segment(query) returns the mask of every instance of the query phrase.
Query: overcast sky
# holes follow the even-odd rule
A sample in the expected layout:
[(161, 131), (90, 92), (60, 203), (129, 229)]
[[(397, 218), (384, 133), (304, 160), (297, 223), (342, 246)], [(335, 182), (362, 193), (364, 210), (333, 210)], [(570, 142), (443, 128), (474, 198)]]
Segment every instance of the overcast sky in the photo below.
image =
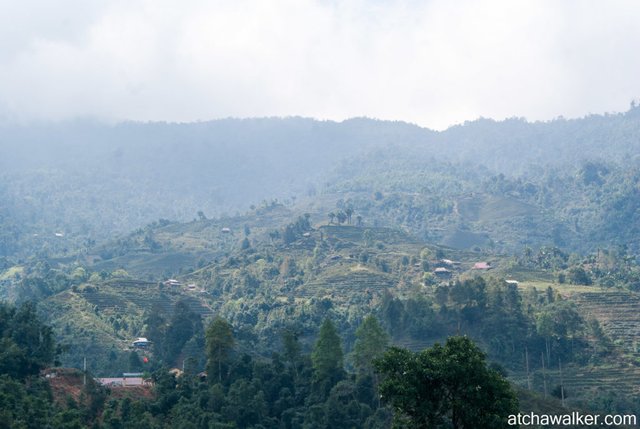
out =
[(537, 0), (471, 1), (370, 1), (292, 0), (174, 1), (0, 0), (0, 117), (12, 120), (55, 120), (84, 117), (112, 120), (141, 120), (192, 121), (227, 117), (288, 116), (295, 115), (338, 120), (356, 116), (403, 120), (438, 129), (482, 116), (498, 119), (515, 116), (536, 120), (627, 110), (631, 100), (640, 98), (640, 1)]

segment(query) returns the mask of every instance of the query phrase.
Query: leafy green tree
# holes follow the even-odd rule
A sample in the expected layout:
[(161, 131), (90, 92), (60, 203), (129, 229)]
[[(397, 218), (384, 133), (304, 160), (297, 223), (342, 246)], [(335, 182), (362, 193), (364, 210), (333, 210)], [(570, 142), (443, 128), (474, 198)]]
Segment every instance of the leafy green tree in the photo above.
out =
[(87, 427), (82, 420), (82, 414), (79, 409), (69, 408), (64, 410), (63, 410), (56, 414), (53, 419), (53, 424), (56, 429), (82, 429)]
[(267, 415), (267, 407), (263, 392), (255, 387), (257, 386), (242, 378), (235, 381), (229, 388), (227, 396), (227, 405), (222, 408), (222, 413), (226, 420), (235, 422), (241, 428), (253, 427), (265, 419)]
[(584, 320), (579, 313), (574, 303), (559, 300), (545, 306), (537, 315), (536, 324), (537, 331), (539, 335), (545, 338), (547, 357), (548, 362), (551, 358), (551, 353), (552, 343), (557, 344), (565, 340), (572, 340), (579, 334), (583, 332), (585, 325)]
[(390, 348), (382, 358), (375, 360), (374, 365), (383, 377), (380, 387), (380, 392), (384, 400), (394, 408), (396, 424), (414, 428), (449, 428), (458, 429), (467, 428), (490, 429), (508, 427), (507, 416), (518, 412), (518, 402), (508, 382), (497, 372), (487, 366), (484, 353), (467, 337), (450, 337), (444, 346), (437, 344), (430, 348), (418, 353), (395, 347)]
[(134, 350), (129, 353), (129, 371), (133, 372), (137, 372), (142, 370), (142, 361), (139, 356), (137, 352)]
[(9, 375), (15, 378), (22, 378), (36, 374), (43, 368), (52, 363), (56, 355), (56, 351), (52, 328), (41, 323), (36, 313), (35, 304), (28, 302), (17, 308), (0, 303), (0, 373)]
[(344, 380), (338, 383), (333, 387), (325, 404), (325, 416), (327, 427), (334, 429), (349, 429), (358, 427), (362, 427), (364, 421), (372, 412), (370, 408), (366, 405), (358, 402), (356, 398), (357, 394), (356, 387), (352, 381)]
[(162, 308), (157, 304), (153, 306), (151, 311), (147, 313), (144, 321), (145, 325), (145, 335), (152, 343), (152, 347), (155, 356), (161, 358), (164, 356), (165, 346), (165, 339), (167, 327), (167, 322)]
[(49, 398), (49, 390), (45, 387), (45, 383), (36, 379), (31, 379), (28, 387), (23, 383), (4, 374), (0, 375), (0, 428), (4, 429), (23, 428), (34, 428), (47, 427), (52, 417), (54, 410)]
[(207, 356), (208, 360), (207, 365), (208, 379), (213, 383), (221, 383), (228, 368), (228, 364), (229, 354), (234, 346), (234, 340), (232, 326), (226, 321), (218, 316), (209, 326), (206, 331), (206, 342)]
[(578, 266), (574, 266), (569, 269), (568, 275), (568, 279), (571, 284), (580, 285), (592, 285), (592, 280), (588, 273), (583, 268)]
[(183, 301), (179, 301), (175, 306), (173, 315), (167, 328), (164, 340), (165, 352), (164, 354), (165, 362), (170, 365), (174, 365), (183, 348), (188, 341), (195, 336), (202, 333), (203, 329), (202, 324), (201, 317), (190, 309), (188, 305)]
[(489, 341), (491, 353), (505, 358), (520, 353), (524, 342), (529, 335), (529, 322), (523, 312), (521, 297), (516, 285), (510, 285), (492, 278), (487, 291), (487, 308), (483, 315), (482, 334)]

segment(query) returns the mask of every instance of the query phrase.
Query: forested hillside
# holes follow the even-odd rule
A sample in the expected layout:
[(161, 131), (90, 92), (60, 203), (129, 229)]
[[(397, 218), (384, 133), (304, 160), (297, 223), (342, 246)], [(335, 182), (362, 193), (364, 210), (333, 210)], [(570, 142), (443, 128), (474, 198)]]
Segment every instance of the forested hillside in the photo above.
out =
[[(406, 123), (356, 119), (339, 123), (298, 118), (226, 120), (188, 124), (152, 123), (131, 123), (108, 125), (83, 120), (61, 124), (1, 125), (0, 132), (1, 157), (0, 204), (0, 255), (31, 255), (38, 252), (58, 254), (73, 252), (161, 219), (188, 221), (201, 214), (209, 217), (242, 212), (265, 201), (295, 202), (305, 196), (350, 191), (400, 191), (420, 194), (429, 201), (414, 208), (430, 210), (411, 228), (428, 235), (427, 223), (456, 208), (456, 200), (472, 193), (488, 193), (536, 204), (529, 210), (517, 202), (516, 214), (533, 214), (544, 208), (553, 212), (526, 229), (526, 220), (516, 219), (513, 229), (535, 235), (535, 230), (554, 231), (558, 244), (573, 246), (584, 241), (578, 229), (582, 227), (590, 235), (603, 226), (615, 228), (633, 221), (633, 194), (640, 129), (640, 107), (634, 107), (624, 114), (593, 116), (580, 119), (530, 123), (517, 118), (499, 122), (482, 119), (435, 133)], [(596, 208), (615, 212), (597, 214), (595, 221), (589, 218)], [(572, 210), (585, 219), (576, 226)], [(474, 231), (491, 235), (491, 225)], [(434, 239), (444, 239), (447, 234), (434, 234)]]
[[(193, 124), (134, 123), (111, 125), (83, 122), (3, 128), (0, 195), (0, 299), (20, 306), (0, 308), (4, 374), (0, 404), (43, 403), (44, 415), (2, 414), (25, 427), (36, 427), (43, 418), (57, 419), (54, 427), (98, 427), (387, 428), (393, 421), (413, 427), (448, 427), (458, 420), (482, 422), (479, 427), (501, 427), (505, 414), (518, 411), (632, 413), (640, 411), (640, 355), (635, 336), (639, 333), (640, 269), (638, 258), (640, 161), (633, 155), (640, 147), (640, 113), (637, 106), (623, 114), (536, 123), (515, 119), (498, 122), (483, 119), (435, 133), (409, 124), (358, 119), (337, 123), (296, 118), (213, 121)], [(468, 413), (439, 393), (452, 388), (463, 393), (470, 373), (496, 399), (487, 415)], [(86, 360), (89, 377), (142, 373), (146, 383), (133, 390), (79, 383)], [(398, 375), (406, 371), (436, 373), (430, 392), (406, 396), (426, 383), (417, 376), (414, 385)], [(449, 354), (468, 356), (469, 366), (450, 366)], [(488, 407), (485, 395), (460, 400)], [(34, 341), (20, 344), (21, 331)], [(433, 405), (416, 411), (416, 401)]]

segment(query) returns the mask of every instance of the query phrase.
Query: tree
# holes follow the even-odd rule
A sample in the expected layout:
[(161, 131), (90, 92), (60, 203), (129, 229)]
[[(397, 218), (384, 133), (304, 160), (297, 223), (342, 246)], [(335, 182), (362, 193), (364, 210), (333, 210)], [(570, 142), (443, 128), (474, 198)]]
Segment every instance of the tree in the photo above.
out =
[(174, 365), (184, 346), (190, 339), (198, 334), (202, 335), (203, 330), (201, 316), (193, 312), (185, 301), (178, 301), (175, 306), (173, 315), (166, 332), (164, 339), (164, 359), (170, 365)]
[(298, 364), (301, 358), (301, 346), (298, 338), (298, 334), (295, 330), (291, 329), (287, 329), (282, 332), (281, 336), (284, 349), (284, 356), (292, 369), (295, 376), (297, 377), (298, 373)]
[(296, 238), (296, 233), (293, 224), (290, 224), (285, 227), (283, 234), (283, 238), (284, 244), (289, 244), (295, 241), (297, 237)]
[(342, 380), (333, 387), (325, 404), (324, 414), (326, 423), (326, 427), (334, 429), (349, 429), (362, 427), (364, 420), (368, 417), (371, 412), (371, 408), (364, 404), (358, 402), (356, 398), (357, 394), (357, 388), (353, 381), (347, 380)]
[(217, 317), (209, 326), (206, 331), (206, 343), (208, 363), (207, 361), (208, 380), (221, 383), (223, 379), (223, 374), (228, 367), (228, 356), (234, 345), (233, 331), (231, 325), (224, 319)]
[(17, 379), (36, 374), (42, 369), (54, 361), (56, 351), (53, 332), (51, 328), (41, 323), (36, 313), (35, 304), (28, 302), (17, 308), (0, 303), (0, 374), (6, 374)]
[(357, 329), (355, 334), (357, 338), (354, 345), (353, 358), (354, 366), (359, 373), (367, 373), (372, 372), (373, 368), (371, 363), (373, 359), (381, 357), (388, 345), (389, 339), (387, 334), (379, 323), (375, 316), (369, 314)]
[(394, 408), (396, 423), (405, 424), (413, 428), (451, 428), (455, 429), (468, 428), (491, 429), (508, 427), (507, 416), (518, 412), (518, 402), (508, 382), (497, 372), (487, 366), (484, 354), (468, 337), (450, 337), (444, 346), (437, 344), (431, 348), (418, 353), (395, 347), (390, 348), (383, 357), (375, 360), (374, 365), (383, 378), (379, 389), (383, 399)]
[(334, 324), (327, 317), (324, 321), (320, 329), (319, 335), (311, 355), (313, 371), (313, 383), (317, 393), (324, 399), (334, 385), (344, 377), (343, 360), (343, 352), (341, 346), (341, 341)]
[(551, 340), (554, 339), (559, 342), (565, 339), (573, 339), (584, 330), (584, 321), (574, 304), (567, 301), (556, 301), (543, 307), (542, 311), (537, 315), (536, 324), (537, 331), (539, 335), (545, 338), (547, 357), (549, 362), (551, 358)]
[(588, 273), (581, 267), (577, 266), (578, 267), (570, 267), (568, 274), (568, 279), (571, 284), (580, 285), (592, 285), (592, 280)]
[(129, 371), (132, 372), (137, 372), (142, 370), (142, 366), (143, 364), (138, 354), (135, 350), (134, 350), (129, 353)]
[(348, 224), (351, 224), (352, 216), (354, 212), (353, 208), (349, 207), (348, 206), (345, 210), (345, 212), (347, 219)]

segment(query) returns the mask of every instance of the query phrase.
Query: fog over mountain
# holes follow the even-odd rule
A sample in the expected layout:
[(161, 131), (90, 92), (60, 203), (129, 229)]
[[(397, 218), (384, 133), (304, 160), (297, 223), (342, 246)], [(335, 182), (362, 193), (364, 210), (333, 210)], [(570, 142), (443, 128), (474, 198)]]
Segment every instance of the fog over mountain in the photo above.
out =
[[(482, 181), (499, 173), (513, 179), (541, 182), (543, 172), (555, 167), (558, 174), (574, 175), (587, 162), (636, 167), (640, 144), (640, 116), (636, 107), (623, 114), (587, 117), (582, 119), (530, 123), (518, 118), (499, 122), (484, 119), (436, 132), (405, 123), (355, 119), (342, 122), (320, 121), (304, 118), (225, 120), (186, 124), (132, 122), (112, 125), (83, 120), (54, 124), (3, 126), (1, 130), (3, 153), (0, 163), (2, 178), (3, 217), (23, 224), (20, 235), (48, 233), (56, 230), (100, 240), (119, 235), (161, 218), (183, 221), (193, 219), (200, 210), (207, 216), (244, 212), (251, 206), (275, 199), (289, 202), (308, 195), (335, 192), (336, 184), (369, 180), (369, 191), (389, 189), (390, 183), (366, 178), (369, 170), (383, 168), (379, 174), (394, 173), (417, 177), (422, 173), (440, 174), (448, 163), (453, 175), (457, 169), (480, 172), (475, 184), (480, 192)], [(407, 191), (420, 192), (426, 185), (409, 181), (404, 187)]]

